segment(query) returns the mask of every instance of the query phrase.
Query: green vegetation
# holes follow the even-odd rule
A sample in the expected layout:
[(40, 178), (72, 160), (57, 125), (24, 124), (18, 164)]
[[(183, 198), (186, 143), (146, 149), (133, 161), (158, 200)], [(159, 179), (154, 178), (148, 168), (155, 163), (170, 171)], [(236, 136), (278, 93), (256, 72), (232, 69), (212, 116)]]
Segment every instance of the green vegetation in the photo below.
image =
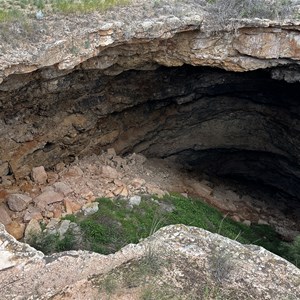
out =
[(45, 255), (50, 254), (56, 252), (60, 252), (64, 251), (71, 250), (74, 248), (75, 242), (75, 238), (72, 232), (68, 231), (61, 240), (59, 234), (52, 234), (46, 233), (44, 232), (38, 235), (37, 234), (33, 234), (27, 242), (28, 243), (33, 247), (38, 250), (42, 251)]
[[(154, 199), (148, 196), (143, 198), (139, 206), (129, 207), (127, 201), (123, 200), (114, 200), (103, 198), (99, 199), (99, 209), (97, 213), (87, 217), (80, 215), (76, 216), (70, 215), (65, 218), (80, 225), (83, 237), (82, 248), (104, 254), (114, 253), (127, 244), (132, 243), (138, 243), (140, 239), (145, 238), (152, 234), (161, 227), (172, 224), (183, 224), (202, 228), (214, 233), (218, 233), (222, 235), (238, 241), (244, 244), (255, 244), (263, 247), (276, 254), (286, 258), (296, 264), (299, 263), (300, 247), (300, 237), (292, 244), (283, 243), (278, 235), (270, 226), (264, 225), (253, 225), (249, 227), (244, 224), (236, 222), (222, 215), (219, 211), (198, 199), (185, 198), (180, 195), (171, 195), (161, 199)], [(58, 251), (70, 249), (74, 246), (74, 242), (72, 238), (72, 231), (61, 241), (60, 239), (51, 237), (56, 241), (49, 243), (46, 237), (41, 238), (31, 244), (36, 248), (48, 253)], [(54, 244), (49, 250), (49, 244)], [(42, 250), (44, 245), (47, 250)]]
[(76, 13), (86, 13), (94, 11), (102, 11), (110, 8), (114, 6), (128, 3), (128, 0), (12, 0), (10, 1), (2, 1), (0, 9), (0, 22), (5, 22), (18, 21), (26, 17), (35, 16), (31, 13), (41, 10), (46, 13), (61, 13), (65, 14)]
[(218, 25), (223, 26), (227, 25), (228, 21), (231, 19), (251, 18), (272, 19), (281, 20), (287, 18), (291, 18), (295, 17), (295, 10), (293, 4), (291, 0), (271, 0), (269, 1), (261, 0), (207, 0), (207, 11), (211, 13), (211, 22), (213, 23), (217, 22)]

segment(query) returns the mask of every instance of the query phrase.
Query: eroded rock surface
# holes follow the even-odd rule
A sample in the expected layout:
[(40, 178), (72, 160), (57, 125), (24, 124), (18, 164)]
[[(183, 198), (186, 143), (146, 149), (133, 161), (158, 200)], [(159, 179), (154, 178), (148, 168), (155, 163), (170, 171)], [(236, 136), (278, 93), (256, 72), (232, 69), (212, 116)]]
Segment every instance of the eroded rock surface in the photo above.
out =
[[(113, 299), (125, 299), (126, 295), (132, 294), (131, 299), (138, 299), (147, 288), (156, 287), (152, 291), (153, 295), (161, 290), (167, 295), (176, 295), (183, 299), (200, 298), (206, 293), (213, 293), (216, 287), (221, 296), (230, 295), (231, 299), (300, 299), (300, 270), (283, 259), (257, 246), (247, 246), (201, 229), (179, 225), (174, 225), (163, 228), (137, 245), (128, 245), (120, 251), (114, 254), (106, 256), (82, 251), (72, 251), (46, 256), (24, 244), (18, 242), (8, 235), (1, 225), (1, 281), (0, 290), (2, 299), (81, 299), (84, 294), (84, 299), (97, 299), (109, 296)], [(111, 290), (109, 284), (114, 284), (115, 288)]]

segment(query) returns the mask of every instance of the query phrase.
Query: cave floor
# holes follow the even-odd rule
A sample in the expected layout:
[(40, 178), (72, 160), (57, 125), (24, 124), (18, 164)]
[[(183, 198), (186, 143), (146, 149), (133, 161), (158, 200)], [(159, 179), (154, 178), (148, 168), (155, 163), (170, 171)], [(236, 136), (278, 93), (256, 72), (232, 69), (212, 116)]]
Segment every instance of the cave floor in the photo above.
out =
[[(80, 207), (101, 197), (117, 198), (129, 198), (134, 195), (145, 194), (156, 194), (161, 197), (166, 193), (180, 193), (186, 196), (202, 198), (208, 203), (222, 211), (224, 217), (248, 224), (269, 224), (286, 240), (292, 240), (300, 231), (300, 225), (297, 221), (300, 215), (300, 205), (272, 190), (264, 189), (257, 185), (243, 185), (230, 181), (198, 174), (194, 171), (185, 170), (182, 166), (166, 159), (148, 159), (142, 155), (136, 154), (131, 154), (124, 157), (117, 156), (112, 149), (99, 155), (94, 155), (80, 159), (76, 159), (71, 165), (67, 166), (61, 163), (47, 173), (47, 182), (38, 184), (29, 178), (10, 186), (0, 186), (0, 200), (14, 222), (20, 224), (23, 229), (31, 218), (42, 220), (47, 224), (53, 219), (62, 217), (67, 214), (73, 213)], [(37, 209), (36, 197), (56, 191), (58, 181), (68, 187), (63, 200), (51, 203), (42, 208)], [(34, 201), (28, 205), (27, 210), (12, 212), (5, 203), (8, 195), (13, 193), (28, 194)]]

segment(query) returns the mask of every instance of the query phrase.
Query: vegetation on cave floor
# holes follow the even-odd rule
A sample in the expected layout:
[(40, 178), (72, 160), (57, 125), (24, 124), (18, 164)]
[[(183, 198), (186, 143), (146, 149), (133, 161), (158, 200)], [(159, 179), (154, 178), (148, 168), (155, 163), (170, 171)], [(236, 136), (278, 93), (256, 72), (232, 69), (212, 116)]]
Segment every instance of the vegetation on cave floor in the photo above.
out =
[[(279, 235), (268, 225), (254, 225), (248, 226), (225, 217), (216, 209), (201, 200), (197, 199), (186, 198), (180, 195), (170, 195), (160, 199), (148, 196), (144, 196), (139, 206), (129, 206), (128, 201), (121, 199), (112, 199), (102, 198), (97, 200), (99, 203), (99, 210), (94, 214), (89, 216), (77, 215), (69, 215), (65, 218), (76, 223), (80, 226), (83, 236), (83, 240), (80, 245), (80, 249), (85, 249), (104, 254), (114, 253), (129, 243), (138, 243), (140, 239), (147, 237), (163, 226), (174, 224), (183, 224), (202, 228), (214, 233), (218, 233), (224, 236), (244, 244), (255, 244), (261, 246), (274, 253), (286, 258), (296, 264), (299, 259), (299, 247), (282, 242)], [(72, 249), (74, 246), (74, 238), (70, 231), (62, 241), (57, 237), (46, 235), (41, 243), (32, 242), (33, 246), (47, 253)]]

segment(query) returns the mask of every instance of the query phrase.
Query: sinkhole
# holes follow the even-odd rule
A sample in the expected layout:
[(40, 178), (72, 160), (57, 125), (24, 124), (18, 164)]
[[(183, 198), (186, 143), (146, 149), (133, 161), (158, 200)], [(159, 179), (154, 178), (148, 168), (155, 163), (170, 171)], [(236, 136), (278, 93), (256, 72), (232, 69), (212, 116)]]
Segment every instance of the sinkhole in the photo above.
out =
[(300, 204), (300, 83), (288, 83), (284, 81), (272, 79), (271, 70), (261, 70), (242, 73), (237, 73), (206, 67), (183, 66), (170, 68), (165, 67), (149, 70), (135, 70), (125, 71), (117, 75), (106, 75), (102, 70), (86, 70), (58, 71), (51, 67), (42, 69), (29, 74), (9, 76), (0, 86), (0, 177), (13, 176), (17, 180), (26, 176), (34, 166), (42, 165), (50, 168), (61, 161), (69, 163), (78, 157), (100, 152), (104, 149), (112, 147), (121, 155), (133, 152), (142, 153), (147, 157), (164, 158), (179, 164), (200, 178), (205, 175), (216, 180), (222, 180), (248, 190), (267, 194), (276, 207), (276, 201), (286, 201), (293, 212), (293, 205)]

